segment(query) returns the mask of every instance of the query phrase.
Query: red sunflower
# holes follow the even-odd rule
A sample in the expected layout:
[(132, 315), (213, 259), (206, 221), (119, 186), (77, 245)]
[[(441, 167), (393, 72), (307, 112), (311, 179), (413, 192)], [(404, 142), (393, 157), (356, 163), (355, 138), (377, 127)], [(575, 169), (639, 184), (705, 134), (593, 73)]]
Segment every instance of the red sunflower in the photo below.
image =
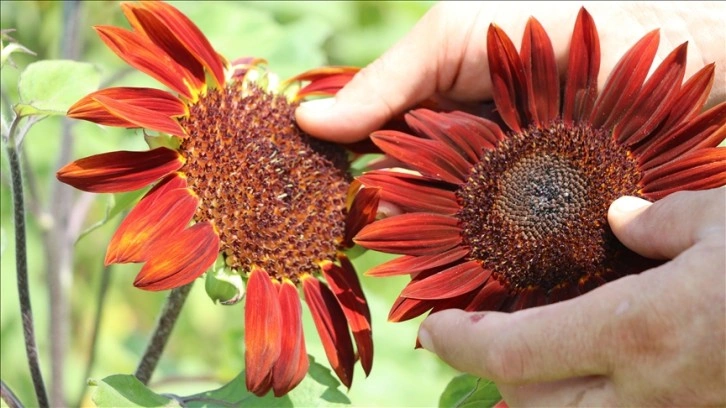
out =
[[(82, 190), (102, 193), (131, 191), (155, 184), (121, 223), (107, 250), (106, 263), (144, 263), (133, 284), (145, 290), (165, 290), (189, 284), (219, 260), (248, 280), (245, 313), (245, 352), (247, 388), (260, 396), (272, 389), (275, 395), (283, 395), (300, 383), (309, 366), (303, 335), (298, 287), (302, 289), (330, 363), (343, 384), (350, 388), (355, 361), (359, 358), (366, 375), (371, 369), (373, 352), (370, 315), (357, 275), (342, 250), (352, 245), (351, 237), (371, 218), (377, 203), (375, 194), (348, 202), (350, 152), (343, 147), (311, 139), (293, 122), (296, 102), (309, 95), (332, 95), (356, 73), (352, 68), (325, 68), (307, 72), (274, 87), (274, 77), (266, 71), (260, 59), (242, 59), (231, 64), (214, 50), (200, 30), (182, 13), (161, 1), (121, 5), (133, 30), (104, 26), (95, 28), (103, 41), (124, 61), (169, 87), (172, 93), (156, 89), (120, 87), (100, 90), (83, 98), (70, 109), (67, 116), (109, 126), (140, 128), (159, 133), (155, 136), (144, 134), (152, 150), (111, 152), (77, 160), (58, 170), (57, 179)], [(301, 81), (310, 82), (300, 90)], [(355, 340), (356, 354), (349, 330)]]
[(396, 214), (365, 226), (353, 241), (370, 249), (404, 255), (368, 271), (371, 276), (410, 275), (411, 279), (394, 304), (388, 319), (398, 321), (448, 308), (513, 311), (572, 298), (624, 275), (640, 272), (656, 264), (628, 250), (616, 238), (606, 222), (609, 204), (622, 195), (632, 195), (655, 201), (677, 191), (715, 188), (726, 184), (726, 149), (717, 147), (726, 135), (726, 102), (701, 113), (715, 77), (712, 63), (683, 83), (686, 61), (686, 43), (673, 50), (646, 80), (660, 40), (658, 30), (648, 33), (623, 56), (598, 95), (597, 79), (600, 61), (599, 38), (592, 17), (582, 8), (577, 18), (572, 37), (566, 80), (562, 88), (552, 45), (544, 29), (534, 17), (528, 21), (519, 53), (507, 35), (495, 25), (490, 26), (487, 37), (488, 59), (498, 122), (459, 112), (442, 113), (424, 109), (410, 111), (405, 118), (414, 135), (396, 131), (376, 131), (372, 136), (374, 143), (390, 156), (404, 163), (409, 170), (379, 170), (366, 173), (358, 179), (365, 189), (380, 190), (381, 200), (396, 209)]

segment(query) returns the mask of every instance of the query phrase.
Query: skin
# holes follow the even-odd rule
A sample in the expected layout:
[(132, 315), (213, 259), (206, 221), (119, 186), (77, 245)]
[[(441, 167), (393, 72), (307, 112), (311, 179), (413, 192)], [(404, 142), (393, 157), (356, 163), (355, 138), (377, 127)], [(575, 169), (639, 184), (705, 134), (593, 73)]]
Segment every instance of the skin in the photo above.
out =
[[(626, 246), (647, 257), (669, 260), (659, 267), (611, 282), (575, 299), (509, 314), (496, 312), (471, 313), (451, 309), (427, 317), (418, 334), (423, 346), (457, 369), (495, 381), (504, 399), (512, 406), (726, 406), (726, 188), (705, 191), (675, 193), (654, 204), (629, 196), (613, 202), (608, 215), (614, 233)], [(486, 30), (493, 20), (518, 44), (528, 16), (535, 15), (549, 33), (561, 70), (566, 64), (570, 34), (581, 3), (494, 3), (444, 3), (434, 6), (403, 40), (359, 73), (335, 98), (303, 104), (297, 111), (298, 124), (311, 135), (339, 142), (359, 141), (393, 117), (432, 95), (464, 106), (492, 98), (486, 55)], [(716, 62), (715, 82), (707, 106), (726, 100), (726, 33), (722, 28), (722, 16), (726, 14), (726, 2), (651, 2), (647, 3), (583, 3), (597, 23), (602, 52), (600, 87), (622, 54), (648, 31), (661, 27), (661, 41), (654, 66), (682, 41), (689, 41), (686, 78), (708, 63)]]

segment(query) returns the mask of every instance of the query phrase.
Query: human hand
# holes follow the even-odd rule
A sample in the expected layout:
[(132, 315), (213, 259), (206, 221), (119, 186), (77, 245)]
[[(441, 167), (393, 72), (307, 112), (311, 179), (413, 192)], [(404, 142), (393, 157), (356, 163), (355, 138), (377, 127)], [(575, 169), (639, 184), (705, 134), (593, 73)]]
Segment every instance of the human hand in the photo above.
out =
[(611, 282), (584, 295), (567, 301), (508, 314), (496, 312), (469, 313), (458, 310), (447, 310), (433, 314), (422, 323), (419, 338), (424, 348), (434, 352), (453, 367), (494, 381), (509, 406), (658, 406), (726, 405), (726, 258), (726, 187), (704, 191), (675, 193), (653, 204), (633, 197), (621, 198), (610, 207), (608, 218), (615, 235), (629, 248), (647, 257), (670, 260), (661, 266)]
[(434, 96), (461, 103), (470, 103), (491, 99), (491, 81), (488, 72), (486, 33), (488, 27), (493, 21), (514, 39), (521, 39), (528, 16), (536, 17), (550, 36), (559, 67), (563, 72), (566, 65), (572, 26), (580, 7), (584, 5), (593, 17), (599, 30), (602, 60), (598, 84), (602, 85), (622, 54), (648, 31), (661, 27), (661, 42), (655, 63), (659, 63), (671, 50), (684, 41), (689, 41), (686, 77), (690, 77), (706, 63), (716, 62), (715, 82), (707, 107), (726, 98), (726, 54), (722, 49), (726, 40), (722, 18), (726, 11), (725, 5), (717, 2), (695, 2), (581, 3), (565, 2), (554, 4), (550, 2), (444, 2), (432, 8), (403, 40), (363, 70), (332, 99), (305, 103), (297, 111), (297, 121), (303, 130), (320, 138), (346, 143), (362, 140), (393, 117), (420, 102)]

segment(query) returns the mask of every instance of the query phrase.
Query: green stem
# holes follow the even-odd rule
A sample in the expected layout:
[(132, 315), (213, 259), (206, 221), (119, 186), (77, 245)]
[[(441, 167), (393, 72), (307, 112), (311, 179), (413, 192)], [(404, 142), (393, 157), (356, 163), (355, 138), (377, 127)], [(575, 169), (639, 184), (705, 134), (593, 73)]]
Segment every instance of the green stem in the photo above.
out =
[(23, 406), (20, 401), (14, 393), (4, 381), (0, 380), (0, 398), (7, 404), (9, 408), (22, 408)]
[(135, 376), (144, 384), (148, 384), (150, 379), (169, 338), (175, 323), (188, 296), (194, 282), (172, 290), (164, 306), (157, 322), (155, 330), (136, 371)]
[(27, 248), (22, 173), (16, 142), (16, 131), (21, 118), (16, 117), (10, 128), (6, 145), (11, 176), (14, 211), (15, 245), (17, 280), (18, 290), (26, 352), (37, 399), (39, 406), (45, 407), (49, 406), (47, 394), (40, 367), (35, 336), (32, 310), (29, 291), (27, 257)]

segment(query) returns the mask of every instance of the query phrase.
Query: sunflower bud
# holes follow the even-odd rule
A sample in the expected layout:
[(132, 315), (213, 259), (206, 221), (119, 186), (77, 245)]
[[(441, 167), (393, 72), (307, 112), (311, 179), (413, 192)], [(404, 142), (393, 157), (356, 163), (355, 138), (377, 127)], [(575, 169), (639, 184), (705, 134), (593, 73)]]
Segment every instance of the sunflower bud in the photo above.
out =
[(232, 305), (237, 303), (243, 299), (245, 295), (245, 285), (240, 275), (235, 270), (225, 267), (221, 267), (206, 272), (205, 289), (211, 300), (215, 303), (219, 302), (224, 305)]

